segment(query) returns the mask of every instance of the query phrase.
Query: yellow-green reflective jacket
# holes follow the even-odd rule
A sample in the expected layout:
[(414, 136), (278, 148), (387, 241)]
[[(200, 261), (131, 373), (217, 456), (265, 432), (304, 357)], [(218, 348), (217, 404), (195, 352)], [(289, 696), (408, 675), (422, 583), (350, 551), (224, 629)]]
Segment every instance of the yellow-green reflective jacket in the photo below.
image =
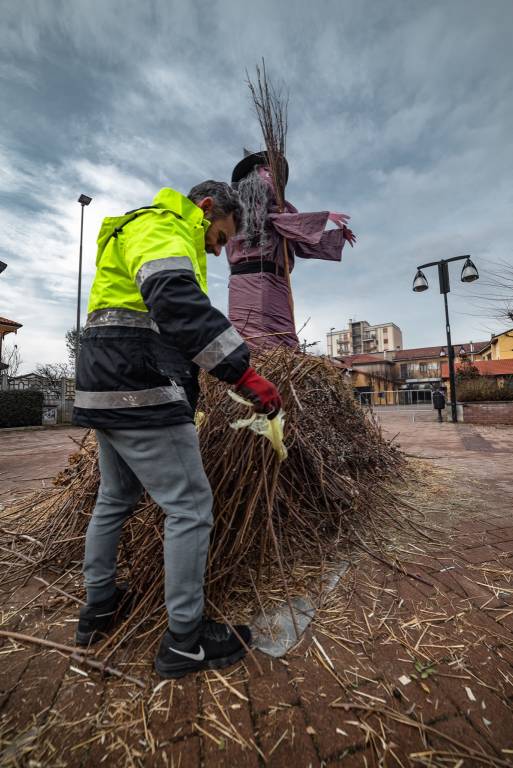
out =
[(77, 370), (77, 387), (73, 419), (75, 424), (100, 428), (129, 428), (145, 426), (161, 426), (192, 421), (198, 393), (197, 374), (199, 366), (221, 380), (233, 383), (240, 378), (249, 365), (249, 349), (224, 315), (210, 304), (207, 294), (205, 232), (208, 226), (201, 209), (173, 189), (162, 189), (151, 206), (140, 208), (122, 216), (104, 219), (98, 238), (97, 269), (90, 296), (87, 321), (81, 345)]
[(91, 290), (87, 312), (110, 307), (124, 308), (144, 312), (148, 311), (135, 280), (137, 273), (145, 262), (166, 258), (187, 256), (192, 263), (197, 282), (203, 291), (207, 294), (207, 269), (205, 247), (205, 233), (210, 223), (204, 217), (202, 209), (178, 192), (169, 188), (163, 188), (156, 196), (151, 207), (138, 209), (117, 217), (104, 218), (97, 240), (96, 274)]

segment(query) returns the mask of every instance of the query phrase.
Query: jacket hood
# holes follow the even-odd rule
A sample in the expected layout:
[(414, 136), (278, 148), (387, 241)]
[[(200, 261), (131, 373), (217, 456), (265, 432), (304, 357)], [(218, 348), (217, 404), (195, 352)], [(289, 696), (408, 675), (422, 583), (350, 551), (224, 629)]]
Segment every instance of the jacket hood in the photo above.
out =
[[(204, 217), (204, 211), (182, 194), (170, 188), (163, 188), (156, 194), (151, 207), (161, 211), (170, 211), (190, 223), (202, 226), (205, 233), (210, 225), (210, 221)], [(138, 216), (138, 212), (143, 209), (135, 209), (130, 212), (121, 216), (113, 217), (106, 217), (103, 221), (97, 239), (98, 246), (96, 264), (98, 266), (103, 252), (108, 242), (115, 232), (123, 227)]]
[(192, 223), (199, 224), (203, 223), (204, 215), (203, 210), (182, 194), (170, 188), (163, 188), (158, 192), (153, 201), (153, 206), (163, 209), (171, 211), (186, 220)]

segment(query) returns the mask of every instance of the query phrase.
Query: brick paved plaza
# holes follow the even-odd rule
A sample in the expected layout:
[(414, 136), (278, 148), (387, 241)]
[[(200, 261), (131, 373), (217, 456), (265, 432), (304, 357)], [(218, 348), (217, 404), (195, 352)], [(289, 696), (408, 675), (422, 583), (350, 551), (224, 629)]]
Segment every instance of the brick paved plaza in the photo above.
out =
[[(424, 517), (412, 510), (410, 533), (394, 537), (383, 531), (392, 568), (366, 551), (350, 552), (351, 566), (340, 585), (327, 597), (300, 643), (281, 661), (257, 653), (233, 669), (160, 684), (148, 661), (124, 671), (149, 682), (144, 691), (124, 680), (102, 680), (95, 672), (85, 672), (60, 653), (5, 639), (0, 650), (2, 726), (0, 765), (89, 766), (98, 765), (226, 768), (372, 766), (513, 766), (513, 429), (436, 423), (431, 412), (387, 410), (378, 417), (386, 436), (398, 443), (408, 456), (416, 479), (402, 494)], [(0, 504), (45, 483), (64, 466), (82, 432), (73, 429), (6, 431), (0, 437)], [(77, 608), (61, 594), (44, 591), (44, 585), (34, 579), (19, 589), (3, 610), (3, 628), (72, 645)]]

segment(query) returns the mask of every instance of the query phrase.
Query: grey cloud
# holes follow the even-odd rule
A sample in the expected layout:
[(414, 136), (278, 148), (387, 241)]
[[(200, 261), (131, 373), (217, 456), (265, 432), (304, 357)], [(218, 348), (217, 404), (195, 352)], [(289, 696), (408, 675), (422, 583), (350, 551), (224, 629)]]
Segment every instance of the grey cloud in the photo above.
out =
[[(511, 258), (512, 196), (509, 169), (513, 160), (511, 87), (513, 10), (510, 0), (485, 5), (479, 0), (390, 0), (386, 2), (337, 0), (245, 3), (234, 0), (203, 2), (104, 0), (25, 0), (23, 5), (3, 1), (0, 40), (0, 97), (5, 109), (0, 131), (0, 252), (10, 268), (1, 276), (0, 314), (22, 317), (25, 327), (18, 341), (54, 359), (64, 351), (59, 337), (73, 322), (79, 207), (75, 200), (81, 190), (95, 196), (86, 216), (85, 291), (93, 276), (96, 231), (102, 218), (148, 202), (159, 187), (170, 185), (185, 191), (204, 176), (227, 178), (244, 145), (259, 148), (261, 140), (244, 81), (263, 54), (273, 77), (281, 77), (290, 87), (289, 161), (292, 168), (288, 196), (302, 210), (340, 209), (350, 214), (359, 239), (357, 248), (345, 250), (342, 264), (299, 263), (293, 277), (298, 321), (313, 317), (303, 333), (310, 339), (322, 338), (326, 329), (355, 316), (373, 321), (392, 320), (403, 327), (408, 345), (443, 341), (439, 296), (435, 289), (420, 297), (411, 293), (412, 271), (420, 260), (471, 250), (477, 259)], [(477, 338), (483, 321), (467, 314), (474, 288), (469, 285), (451, 294), (456, 339)], [(214, 261), (210, 296), (222, 308), (226, 308), (227, 265)]]

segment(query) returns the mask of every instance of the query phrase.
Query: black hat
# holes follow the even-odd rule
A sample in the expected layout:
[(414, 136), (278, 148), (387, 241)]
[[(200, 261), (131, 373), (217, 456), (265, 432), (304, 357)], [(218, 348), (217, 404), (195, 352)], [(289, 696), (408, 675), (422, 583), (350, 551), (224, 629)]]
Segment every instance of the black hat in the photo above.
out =
[[(256, 167), (264, 165), (268, 165), (268, 156), (266, 151), (254, 153), (248, 152), (248, 150), (244, 149), (244, 157), (235, 167), (232, 173), (232, 183), (236, 183), (240, 181), (244, 178)], [(285, 157), (283, 157), (285, 168), (285, 185), (288, 181), (289, 171), (288, 163)]]

